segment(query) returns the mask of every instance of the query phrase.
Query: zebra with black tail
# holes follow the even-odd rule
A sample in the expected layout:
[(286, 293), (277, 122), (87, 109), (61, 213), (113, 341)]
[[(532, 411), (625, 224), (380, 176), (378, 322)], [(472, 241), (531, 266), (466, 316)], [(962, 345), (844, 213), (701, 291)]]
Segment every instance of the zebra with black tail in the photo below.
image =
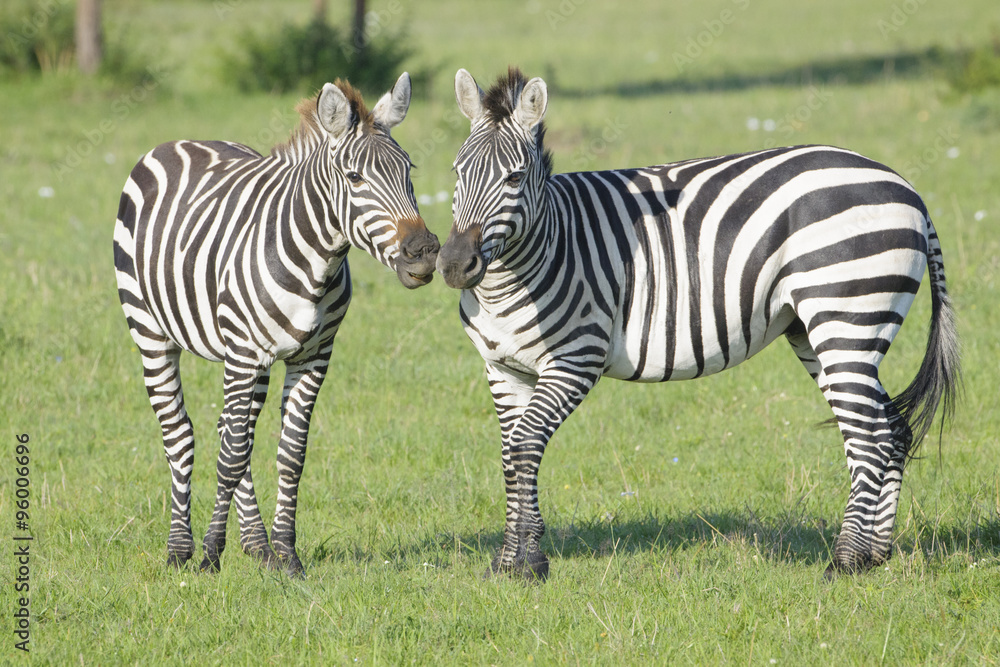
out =
[[(160, 424), (172, 481), (172, 517), (167, 546), (169, 564), (180, 566), (191, 558), (194, 548), (190, 518), (194, 433), (184, 405), (178, 361), (182, 350), (224, 364), (224, 408), (217, 425), (220, 437), (215, 508), (204, 541), (202, 569), (218, 569), (225, 544), (228, 511), (235, 492), (242, 548), (265, 563), (298, 574), (303, 569), (295, 549), (296, 504), (311, 414), (329, 365), (334, 338), (348, 308), (352, 290), (346, 252), (357, 246), (396, 272), (402, 285), (412, 289), (430, 282), (439, 245), (419, 215), (413, 193), (408, 154), (390, 137), (390, 129), (404, 120), (410, 101), (410, 78), (405, 72), (369, 113), (359, 93), (344, 81), (325, 85), (316, 98), (299, 103), (300, 127), (266, 157), (243, 145), (221, 141), (180, 141), (160, 145), (141, 159), (124, 185), (114, 236), (114, 257), (120, 300), (134, 341), (141, 353), (147, 393)], [(255, 422), (265, 400), (271, 365), (280, 360), (287, 366), (281, 401), (281, 433), (277, 460), (279, 484), (270, 543), (257, 506), (250, 470)]]
[[(543, 146), (547, 85), (512, 69), (485, 94), (464, 69), (455, 76), (458, 103), (472, 130), (457, 156), (453, 227), (436, 263), (448, 286), (461, 289), (460, 312), (466, 331), (483, 357), (501, 429), (506, 508), (504, 540), (491, 570), (545, 578), (549, 562), (538, 546), (545, 527), (538, 507), (537, 474), (547, 442), (602, 377), (644, 382), (690, 379), (725, 370), (751, 357), (783, 333), (823, 393), (843, 434), (852, 486), (829, 573), (864, 570), (888, 559), (904, 463), (927, 432), (941, 399), (950, 414), (959, 370), (958, 342), (938, 238), (922, 200), (905, 180), (884, 166), (852, 152), (827, 146), (798, 146), (634, 169), (552, 175), (551, 158)], [(929, 267), (932, 315), (928, 347), (915, 381), (893, 400), (879, 382), (878, 367), (913, 301), (925, 269)]]

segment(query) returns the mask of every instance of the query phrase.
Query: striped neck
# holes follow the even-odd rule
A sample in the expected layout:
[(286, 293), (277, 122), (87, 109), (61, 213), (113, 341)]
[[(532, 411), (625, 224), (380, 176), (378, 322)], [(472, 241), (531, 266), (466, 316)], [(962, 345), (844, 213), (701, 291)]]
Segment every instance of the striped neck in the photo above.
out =
[(288, 204), (277, 207), (276, 243), (275, 247), (280, 258), (271, 269), (277, 273), (286, 273), (296, 280), (301, 280), (313, 295), (322, 295), (330, 276), (338, 270), (346, 257), (350, 245), (337, 212), (337, 200), (346, 194), (335, 192), (328, 145), (325, 141), (315, 146), (311, 154), (292, 164), (283, 161), (287, 170), (291, 194)]
[(497, 258), (490, 262), (483, 280), (474, 289), (477, 295), (487, 297), (498, 296), (518, 287), (534, 292), (548, 289), (553, 268), (560, 269), (563, 263), (556, 261), (563, 247), (560, 239), (563, 233), (563, 225), (558, 214), (559, 207), (554, 204), (558, 194), (552, 183), (551, 179), (547, 179), (542, 189), (535, 219), (526, 222), (522, 236), (514, 243), (505, 247)]

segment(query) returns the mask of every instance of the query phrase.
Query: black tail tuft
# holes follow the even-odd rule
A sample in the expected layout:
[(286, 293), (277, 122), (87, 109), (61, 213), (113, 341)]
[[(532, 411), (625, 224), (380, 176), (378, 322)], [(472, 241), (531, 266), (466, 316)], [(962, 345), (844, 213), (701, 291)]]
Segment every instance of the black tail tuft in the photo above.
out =
[(943, 423), (952, 417), (960, 384), (960, 349), (955, 315), (946, 287), (940, 247), (932, 225), (929, 236), (928, 263), (931, 285), (932, 313), (926, 353), (916, 377), (904, 391), (893, 399), (893, 403), (912, 431), (913, 437), (908, 453), (910, 459), (930, 428), (939, 404), (943, 401)]

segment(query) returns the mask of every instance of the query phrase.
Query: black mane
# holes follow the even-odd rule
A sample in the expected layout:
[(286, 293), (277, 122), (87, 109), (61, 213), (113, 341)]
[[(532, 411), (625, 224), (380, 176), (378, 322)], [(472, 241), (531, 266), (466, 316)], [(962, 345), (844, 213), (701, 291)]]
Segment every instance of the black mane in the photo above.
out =
[[(506, 75), (501, 74), (494, 83), (485, 93), (483, 99), (483, 106), (488, 118), (493, 124), (497, 125), (511, 116), (515, 109), (527, 80), (518, 67), (509, 66)], [(544, 122), (540, 122), (535, 129), (536, 146), (541, 153), (546, 177), (552, 175), (553, 163), (551, 152), (544, 148), (544, 138), (546, 130)]]

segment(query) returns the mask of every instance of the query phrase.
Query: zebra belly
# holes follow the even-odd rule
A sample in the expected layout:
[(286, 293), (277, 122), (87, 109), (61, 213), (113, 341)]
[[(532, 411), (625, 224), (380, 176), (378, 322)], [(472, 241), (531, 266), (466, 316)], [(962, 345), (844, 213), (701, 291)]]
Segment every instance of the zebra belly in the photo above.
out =
[[(612, 340), (603, 376), (616, 379), (640, 382), (658, 382), (691, 379), (720, 372), (739, 364), (760, 352), (784, 332), (795, 318), (794, 312), (788, 307), (778, 309), (778, 314), (752, 336), (749, 346), (744, 340), (742, 330), (730, 331), (726, 352), (718, 341), (701, 340), (697, 345), (690, 335), (676, 337), (672, 345), (668, 345), (668, 325), (656, 331), (650, 330), (645, 338), (634, 336)], [(755, 318), (762, 323), (764, 318)]]

